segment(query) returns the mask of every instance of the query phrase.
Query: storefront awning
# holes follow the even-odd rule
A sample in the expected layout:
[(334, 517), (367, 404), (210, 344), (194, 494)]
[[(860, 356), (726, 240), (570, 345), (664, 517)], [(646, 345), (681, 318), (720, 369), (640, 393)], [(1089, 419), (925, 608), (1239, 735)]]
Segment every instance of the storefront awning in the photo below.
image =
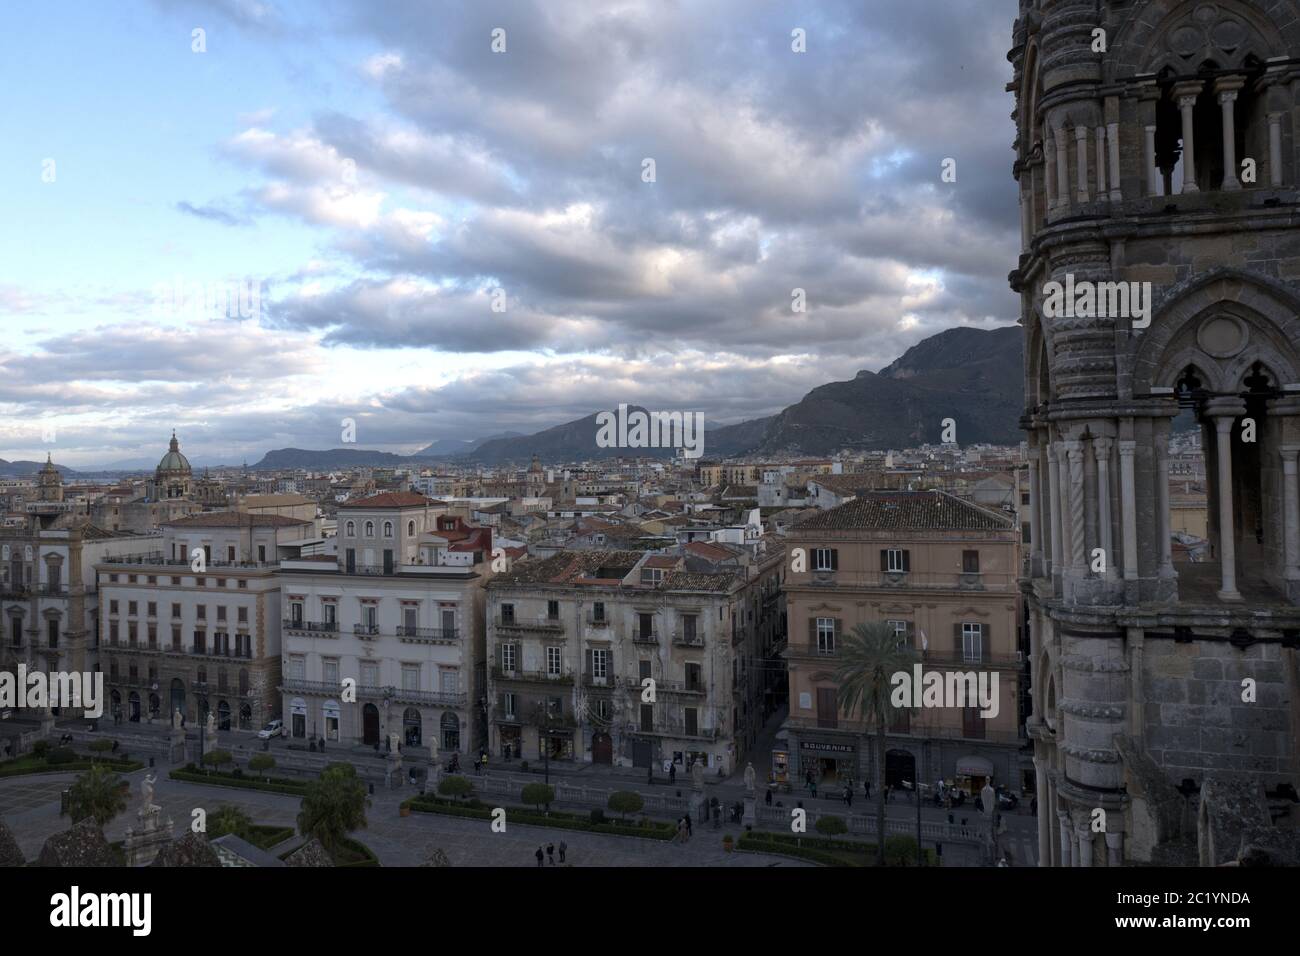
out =
[(955, 772), (959, 776), (972, 776), (993, 777), (993, 764), (986, 758), (975, 756), (966, 756), (957, 760)]

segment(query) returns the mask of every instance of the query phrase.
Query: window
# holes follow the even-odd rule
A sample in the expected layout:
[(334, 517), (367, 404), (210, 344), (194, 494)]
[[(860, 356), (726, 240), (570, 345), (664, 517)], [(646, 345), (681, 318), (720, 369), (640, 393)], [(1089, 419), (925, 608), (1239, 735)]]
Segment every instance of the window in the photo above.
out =
[(355, 536), (355, 521), (348, 521), (346, 524), (346, 536)]
[(128, 616), (136, 616), (138, 612), (138, 605), (136, 601), (129, 601), (128, 604)]
[(265, 545), (258, 545), (258, 563), (266, 563), (266, 549)]
[(172, 618), (180, 618), (182, 615), (180, 603), (173, 603), (171, 606), (171, 614)]
[(898, 638), (900, 643), (914, 646), (914, 638), (910, 628), (909, 622), (902, 620), (889, 620), (885, 623), (893, 628), (895, 634)]
[(702, 668), (701, 664), (693, 662), (688, 662), (685, 666), (685, 682), (687, 690), (698, 691), (702, 690)]
[(834, 618), (815, 618), (814, 630), (816, 651), (820, 654), (834, 654), (835, 650), (837, 626)]
[(412, 521), (408, 521), (407, 532), (407, 537), (413, 537), (415, 534), (415, 523), (412, 519)]
[(608, 670), (608, 650), (604, 648), (597, 648), (592, 650), (591, 663), (591, 673), (593, 677), (602, 680), (606, 678)]
[(546, 664), (548, 676), (558, 676), (561, 674), (562, 662), (562, 648), (558, 646), (548, 646), (546, 649)]
[(647, 679), (651, 678), (651, 673), (652, 661), (648, 659), (643, 659), (639, 661), (639, 680), (643, 681)]
[(118, 600), (110, 600), (110, 615), (116, 615), (119, 613), (118, 604)]
[(408, 636), (413, 635), (417, 626), (418, 608), (411, 606), (406, 606), (402, 608), (403, 620), (403, 626)]
[(516, 667), (516, 646), (513, 644), (503, 644), (500, 649), (501, 651), (501, 663), (502, 669), (506, 672), (513, 672)]
[(380, 673), (378, 662), (363, 661), (360, 664), (360, 678), (359, 685), (366, 687), (378, 687), (380, 684)]
[(56, 648), (59, 646), (59, 621), (56, 619), (50, 619), (47, 623), (48, 648)]
[(374, 525), (373, 521), (367, 521), (365, 524), (365, 537), (374, 537)]
[(217, 612), (217, 621), (227, 621), (227, 609), (225, 605), (221, 605), (216, 608)]
[(685, 643), (692, 644), (696, 643), (697, 639), (697, 615), (684, 615), (682, 619), (682, 636)]
[(813, 571), (834, 571), (838, 569), (838, 553), (837, 549), (827, 548), (817, 548), (813, 550)]
[(902, 549), (885, 549), (881, 551), (882, 563), (882, 570), (891, 573), (907, 573), (910, 569), (910, 552)]
[(548, 600), (547, 605), (547, 616), (548, 620), (554, 621), (559, 619), (559, 602), (555, 600)]
[(641, 613), (638, 615), (639, 625), (639, 632), (640, 640), (649, 642), (653, 640), (653, 614), (647, 613)]
[(303, 605), (301, 601), (294, 601), (290, 603), (290, 620), (296, 625), (301, 625), (303, 620)]
[(180, 651), (182, 644), (182, 629), (178, 626), (173, 626), (172, 631), (171, 648), (175, 651)]
[(196, 616), (198, 620), (206, 620), (206, 605), (196, 605)]
[(420, 666), (417, 664), (403, 664), (401, 668), (402, 689), (406, 691), (416, 691), (420, 689)]
[(962, 660), (969, 662), (979, 662), (982, 658), (982, 631), (983, 625), (979, 623), (961, 623)]
[(337, 620), (337, 606), (333, 601), (323, 603), (322, 607), (324, 618), (324, 622), (328, 624), (335, 624)]
[(836, 690), (832, 688), (820, 687), (817, 691), (817, 725), (821, 728), (836, 728), (838, 723), (838, 704), (836, 698)]
[(459, 693), (459, 672), (454, 669), (443, 669), (440, 673), (440, 689), (443, 694), (452, 695)]
[(601, 622), (605, 621), (605, 606), (603, 602), (594, 602), (593, 607), (593, 621), (597, 622)]
[(227, 562), (233, 564), (236, 559), (236, 550), (234, 546), (227, 546)]
[(147, 617), (157, 617), (157, 603), (152, 601), (147, 603)]
[(654, 704), (642, 704), (640, 707), (640, 730), (643, 732), (653, 732), (653, 720)]
[(237, 610), (237, 622), (246, 624), (248, 620), (248, 609), (245, 607), (239, 607)]
[(662, 582), (663, 574), (663, 569), (657, 568), (643, 568), (641, 572), (641, 583), (648, 585), (657, 585)]
[(393, 534), (393, 523), (390, 521), (385, 521), (383, 527), (383, 533), (384, 537), (392, 538)]
[(335, 685), (339, 685), (340, 681), (339, 674), (339, 663), (337, 659), (329, 658), (325, 658), (322, 662), (322, 676), (325, 683)]
[(684, 708), (685, 728), (685, 734), (689, 736), (697, 736), (699, 732), (698, 721), (698, 712), (696, 708), (688, 707)]
[(611, 717), (611, 702), (607, 699), (602, 698), (595, 701), (594, 713), (597, 719), (603, 721), (609, 721)]
[(979, 550), (963, 550), (962, 555), (962, 567), (963, 573), (970, 574), (979, 573), (980, 568), (979, 555)]
[(962, 712), (963, 737), (982, 740), (985, 736), (985, 721), (980, 715), (980, 709), (977, 705), (973, 707), (963, 707)]
[(305, 657), (302, 655), (290, 655), (288, 659), (288, 673), (290, 678), (296, 680), (303, 680), (305, 672)]
[(514, 604), (501, 604), (501, 624), (511, 625), (515, 623)]
[(513, 719), (517, 713), (517, 695), (512, 692), (506, 692), (502, 694), (502, 708), (504, 717), (508, 719)]

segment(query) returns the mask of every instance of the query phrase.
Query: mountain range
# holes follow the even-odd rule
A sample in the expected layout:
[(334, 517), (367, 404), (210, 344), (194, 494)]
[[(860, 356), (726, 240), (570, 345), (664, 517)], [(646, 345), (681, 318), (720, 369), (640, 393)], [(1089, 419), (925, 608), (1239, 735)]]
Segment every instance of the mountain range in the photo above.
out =
[[(705, 422), (704, 457), (717, 458), (744, 454), (825, 456), (844, 449), (888, 449), (941, 441), (944, 419), (953, 418), (957, 443), (1016, 444), (1022, 436), (1017, 424), (1023, 408), (1022, 330), (1016, 325), (987, 330), (959, 326), (921, 341), (879, 372), (859, 371), (852, 380), (821, 385), (776, 415), (724, 426)], [(597, 447), (598, 411), (530, 435), (510, 433), (470, 443), (441, 439), (411, 456), (351, 449), (320, 451), (282, 449), (269, 452), (253, 469), (304, 468), (322, 470), (359, 465), (402, 465), (424, 460), (461, 464), (524, 464), (536, 453), (544, 463), (625, 456), (671, 457), (673, 449)]]

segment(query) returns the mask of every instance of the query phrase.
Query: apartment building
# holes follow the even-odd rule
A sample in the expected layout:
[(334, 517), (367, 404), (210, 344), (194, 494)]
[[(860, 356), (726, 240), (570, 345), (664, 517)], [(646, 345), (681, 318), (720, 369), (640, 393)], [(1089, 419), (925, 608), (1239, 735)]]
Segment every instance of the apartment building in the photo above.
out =
[[(0, 529), (0, 671), (15, 673), (20, 663), (33, 672), (91, 672), (98, 669), (98, 594), (94, 566), (110, 551), (137, 553), (157, 548), (158, 539), (115, 534), (81, 521), (66, 527), (52, 514), (31, 513)], [(82, 711), (54, 707), (51, 716), (80, 716)]]
[(214, 511), (178, 519), (164, 525), (155, 550), (144, 554), (121, 551), (106, 555), (96, 566), (100, 600), (100, 657), (112, 713), (129, 722), (165, 721), (178, 709), (187, 722), (202, 722), (214, 712), (219, 729), (252, 731), (279, 714), (280, 634), (280, 587), (276, 572), (280, 546), (311, 533), (312, 523), (284, 516)]
[(488, 585), (488, 641), (491, 663), (488, 697), (492, 753), (509, 758), (542, 759), (660, 768), (669, 759), (682, 771), (697, 758), (713, 773), (728, 774), (734, 769), (744, 743), (736, 738), (736, 652), (732, 644), (748, 581), (737, 569), (697, 570), (682, 554), (651, 554), (635, 550), (564, 551), (548, 558), (520, 563)]
[(286, 611), (282, 624), (285, 641), (282, 692), (286, 725), (292, 737), (374, 746), (395, 733), (406, 747), (470, 753), (485, 739), (483, 585), (491, 576), (492, 531), (465, 525), (463, 519), (443, 513), (439, 503), (410, 492), (380, 494), (340, 505), (337, 554), (304, 554), (283, 560), (280, 573)]
[[(1014, 518), (938, 491), (870, 492), (798, 523), (787, 538), (787, 554), (802, 548), (807, 569), (788, 571), (785, 584), (791, 635), (785, 653), (789, 668), (789, 715), (784, 728), (791, 770), (801, 782), (809, 770), (824, 781), (869, 779), (897, 786), (904, 780), (930, 782), (942, 777), (977, 793), (988, 779), (1018, 788), (1032, 767), (1021, 717), (1024, 666), (1019, 647), (1018, 539)], [(889, 729), (886, 765), (876, 766), (875, 745), (867, 746), (862, 716), (843, 712), (838, 705), (835, 673), (844, 637), (859, 623), (884, 621), (921, 654), (923, 672), (984, 674), (990, 689), (996, 676), (997, 716), (981, 717), (980, 707), (923, 707), (897, 710)]]

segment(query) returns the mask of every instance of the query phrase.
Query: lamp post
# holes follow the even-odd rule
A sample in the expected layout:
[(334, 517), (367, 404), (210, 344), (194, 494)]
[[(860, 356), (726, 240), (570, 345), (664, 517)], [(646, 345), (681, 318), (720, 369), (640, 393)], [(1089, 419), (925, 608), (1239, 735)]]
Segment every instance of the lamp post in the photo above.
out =
[(922, 794), (929, 787), (916, 781), (908, 781), (904, 780), (903, 785), (914, 791), (914, 798), (916, 805), (916, 841), (917, 845), (916, 858), (918, 867), (923, 866), (922, 832), (921, 825), (922, 821), (921, 812)]

